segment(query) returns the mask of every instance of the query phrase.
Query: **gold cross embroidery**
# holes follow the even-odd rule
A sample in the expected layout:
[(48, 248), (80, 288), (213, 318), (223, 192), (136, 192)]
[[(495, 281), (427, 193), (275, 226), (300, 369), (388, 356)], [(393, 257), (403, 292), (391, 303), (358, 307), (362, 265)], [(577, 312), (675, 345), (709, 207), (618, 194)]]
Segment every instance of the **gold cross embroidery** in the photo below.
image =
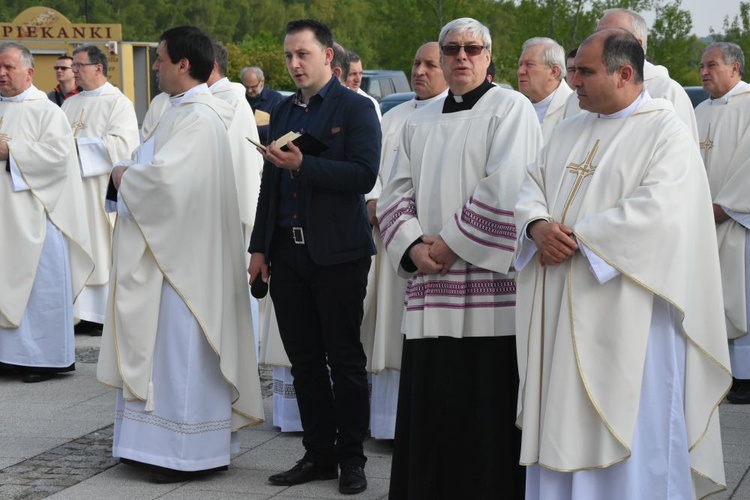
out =
[(73, 134), (76, 138), (80, 130), (86, 128), (86, 126), (83, 122), (82, 120), (84, 112), (84, 109), (82, 109), (79, 116), (78, 121), (73, 124)]
[(703, 155), (704, 165), (707, 161), (708, 155), (710, 151), (714, 148), (714, 143), (711, 139), (711, 126), (709, 123), (709, 127), (706, 135), (706, 139), (699, 143), (701, 151)]
[(585, 178), (593, 175), (598, 166), (592, 164), (595, 155), (598, 149), (601, 140), (597, 140), (594, 146), (587, 156), (583, 163), (569, 163), (565, 168), (569, 170), (569, 172), (577, 176), (567, 200), (563, 212), (561, 222), (564, 223), (567, 213), (581, 186)]

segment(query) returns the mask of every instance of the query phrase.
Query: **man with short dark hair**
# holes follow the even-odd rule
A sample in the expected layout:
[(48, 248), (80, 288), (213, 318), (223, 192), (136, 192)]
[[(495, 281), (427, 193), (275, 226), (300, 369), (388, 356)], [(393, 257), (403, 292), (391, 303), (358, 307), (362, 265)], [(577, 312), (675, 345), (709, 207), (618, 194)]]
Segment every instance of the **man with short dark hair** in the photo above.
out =
[(526, 499), (575, 498), (589, 499), (702, 498), (725, 488), (718, 405), (731, 384), (725, 335), (717, 246), (713, 236), (710, 195), (697, 144), (668, 101), (652, 98), (644, 87), (644, 53), (635, 37), (621, 28), (608, 28), (589, 36), (577, 50), (574, 85), (584, 113), (560, 122), (526, 174), (515, 211), (519, 248), (515, 266), (518, 271), (517, 327), (521, 380), (518, 423), (522, 426), (521, 463), (527, 466)]
[(112, 187), (117, 190), (112, 204), (117, 213), (109, 300), (97, 371), (99, 381), (118, 389), (112, 454), (126, 463), (151, 469), (155, 482), (180, 482), (228, 468), (231, 453), (238, 451), (235, 430), (264, 421), (257, 366), (253, 361), (252, 322), (245, 278), (241, 224), (228, 129), (233, 114), (229, 105), (211, 95), (206, 83), (215, 64), (212, 41), (196, 27), (182, 26), (166, 30), (161, 36), (153, 67), (161, 90), (170, 96), (170, 108), (159, 118), (158, 125), (129, 161), (119, 162), (112, 170)]
[(379, 122), (369, 101), (342, 86), (332, 72), (333, 36), (329, 28), (318, 21), (306, 19), (287, 23), (284, 47), (287, 68), (299, 91), (274, 107), (269, 133), (277, 139), (289, 131), (310, 134), (328, 148), (317, 156), (307, 154), (290, 142), (283, 151), (273, 140), (266, 149), (256, 221), (250, 245), (250, 282), (272, 278), (270, 289), (281, 336), (291, 364), (304, 434), (305, 456), (291, 469), (268, 478), (275, 485), (295, 485), (318, 479), (335, 479), (341, 466), (339, 491), (348, 494), (361, 492), (367, 488), (363, 442), (367, 434), (369, 409), (366, 358), (359, 336), (368, 270), (375, 250), (363, 197), (373, 186), (377, 177), (381, 137)]
[(750, 404), (750, 338), (747, 334), (750, 306), (750, 207), (747, 194), (750, 187), (750, 86), (742, 81), (745, 65), (743, 50), (737, 45), (727, 42), (717, 42), (705, 47), (700, 66), (703, 87), (711, 97), (699, 104), (695, 111), (701, 141), (700, 146), (711, 189), (721, 265), (724, 303), (730, 356), (734, 381), (732, 389), (727, 396), (728, 401), (737, 404)]
[(265, 86), (265, 79), (264, 74), (261, 68), (256, 66), (250, 66), (242, 69), (240, 73), (240, 79), (246, 90), (245, 96), (252, 109), (255, 113), (256, 120), (261, 143), (265, 145), (269, 142), (268, 134), (268, 116), (275, 105), (282, 100), (283, 96), (278, 92)]
[(53, 67), (58, 84), (54, 89), (47, 94), (48, 98), (59, 106), (68, 98), (78, 93), (81, 89), (76, 85), (72, 69), (73, 58), (68, 55), (62, 55), (57, 58), (55, 66)]
[(76, 82), (83, 91), (63, 102), (62, 109), (67, 117), (74, 136), (83, 185), (87, 219), (95, 264), (95, 268), (77, 302), (80, 318), (95, 335), (99, 334), (104, 320), (112, 253), (112, 233), (114, 225), (114, 216), (105, 212), (104, 202), (110, 173), (113, 163), (127, 159), (139, 144), (138, 123), (133, 104), (120, 90), (107, 81), (107, 58), (103, 51), (94, 45), (85, 45), (74, 49), (72, 66)]

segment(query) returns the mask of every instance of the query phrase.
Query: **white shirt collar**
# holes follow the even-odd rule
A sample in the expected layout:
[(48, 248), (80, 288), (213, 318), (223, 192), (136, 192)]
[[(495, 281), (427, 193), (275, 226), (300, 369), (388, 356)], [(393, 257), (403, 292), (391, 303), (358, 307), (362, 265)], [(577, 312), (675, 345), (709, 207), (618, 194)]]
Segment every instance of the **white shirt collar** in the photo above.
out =
[(10, 97), (6, 97), (0, 96), (0, 101), (5, 102), (10, 102), (19, 103), (24, 101), (28, 96), (32, 90), (36, 90), (36, 86), (32, 85), (23, 92), (15, 96)]
[(419, 109), (425, 106), (430, 103), (443, 98), (447, 96), (448, 92), (448, 87), (444, 91), (437, 95), (427, 99), (420, 100), (415, 97), (413, 101), (415, 109)]
[(556, 89), (545, 98), (537, 102), (532, 104), (536, 112), (539, 123), (542, 123), (545, 116), (553, 98), (556, 93), (559, 89), (559, 85)]
[(724, 105), (728, 104), (730, 97), (746, 87), (748, 85), (745, 81), (740, 80), (735, 86), (722, 96), (716, 99), (709, 97), (709, 105)]
[(224, 77), (219, 80), (209, 87), (210, 92), (213, 93), (230, 83), (229, 79), (226, 77)]
[(195, 95), (202, 94), (210, 94), (210, 91), (206, 83), (202, 83), (193, 87), (187, 91), (185, 93), (170, 97), (170, 102), (171, 106), (175, 107), (180, 105), (186, 98), (191, 97)]
[(599, 114), (598, 117), (605, 119), (615, 119), (626, 118), (632, 115), (636, 111), (644, 104), (652, 99), (650, 95), (644, 86), (643, 90), (637, 99), (627, 107), (619, 111), (612, 114), (607, 115)]
[(83, 90), (79, 93), (83, 96), (88, 96), (97, 97), (101, 95), (104, 90), (110, 88), (108, 87), (112, 87), (112, 85), (107, 81), (101, 86), (95, 89), (89, 90)]

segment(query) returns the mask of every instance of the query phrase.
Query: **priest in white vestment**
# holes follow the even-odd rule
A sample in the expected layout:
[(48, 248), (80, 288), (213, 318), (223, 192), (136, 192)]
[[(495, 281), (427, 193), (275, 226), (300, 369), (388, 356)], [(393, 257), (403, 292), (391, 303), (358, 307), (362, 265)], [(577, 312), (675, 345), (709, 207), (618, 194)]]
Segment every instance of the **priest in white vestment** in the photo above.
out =
[(177, 481), (227, 468), (231, 453), (239, 451), (234, 430), (264, 421), (252, 332), (241, 225), (227, 128), (233, 115), (230, 106), (212, 96), (206, 84), (214, 63), (211, 40), (195, 27), (177, 27), (162, 33), (154, 67), (161, 90), (172, 95), (171, 106), (160, 119), (153, 133), (135, 153), (133, 159), (115, 166), (111, 175), (117, 193), (113, 264), (108, 308), (97, 373), (100, 382), (118, 388), (113, 454), (127, 463), (146, 465), (156, 473), (156, 481)]
[(573, 92), (566, 82), (565, 78), (567, 73), (564, 48), (552, 39), (543, 37), (536, 37), (525, 41), (522, 47), (522, 53), (519, 59), (517, 72), (519, 91), (525, 95), (531, 100), (542, 128), (544, 141), (547, 142), (555, 126), (564, 116), (566, 100)]
[(370, 435), (377, 439), (394, 439), (403, 339), (401, 324), (407, 280), (398, 276), (390, 264), (378, 230), (379, 224), (374, 214), (377, 201), (384, 185), (388, 182), (399, 146), (403, 126), (413, 112), (447, 96), (448, 88), (440, 64), (440, 50), (437, 42), (428, 42), (420, 47), (415, 54), (411, 75), (411, 85), (416, 95), (413, 99), (397, 106), (384, 115), (381, 125), (383, 141), (381, 151), (381, 160), (376, 187), (368, 195), (371, 199), (367, 202), (368, 212), (372, 211), (371, 219), (375, 228), (374, 239), (378, 253), (374, 259), (374, 282), (370, 315), (363, 320), (363, 344), (368, 355), (368, 371), (371, 376)]
[(750, 282), (750, 230), (750, 121), (750, 86), (741, 80), (744, 73), (744, 54), (738, 45), (726, 42), (710, 44), (704, 51), (701, 64), (703, 87), (711, 96), (696, 108), (700, 138), (700, 146), (711, 190), (719, 249), (727, 330), (732, 371), (735, 381), (727, 399), (735, 404), (750, 404), (750, 338), (747, 334), (748, 312), (750, 308), (750, 294), (747, 287)]
[(73, 303), (94, 268), (83, 200), (83, 192), (75, 155), (75, 144), (64, 113), (33, 85), (34, 58), (26, 48), (14, 42), (0, 43), (0, 66), (3, 74), (0, 78), (0, 235), (0, 365), (10, 365), (23, 371), (23, 382), (40, 382), (53, 376), (53, 372), (74, 370), (75, 357), (73, 322)]
[[(669, 73), (666, 67), (644, 61), (644, 86), (653, 98), (662, 98), (672, 102), (675, 113), (688, 127), (695, 142), (699, 142), (697, 124), (693, 107), (689, 97), (683, 87), (677, 82), (669, 77)], [(635, 12), (627, 9), (607, 9), (597, 26), (596, 31), (608, 28), (621, 28), (633, 34), (642, 46), (644, 53), (647, 53), (647, 43), (648, 27), (642, 16)], [(574, 93), (568, 98), (564, 118), (572, 116), (581, 112), (577, 98)]]
[[(523, 498), (524, 470), (518, 465), (520, 434), (514, 424), (518, 375), (515, 353), (515, 271), (512, 266), (516, 248), (513, 209), (526, 166), (532, 162), (542, 144), (541, 127), (528, 99), (516, 92), (494, 86), (485, 79), (492, 49), (489, 30), (475, 19), (463, 18), (449, 22), (440, 32), (441, 66), (450, 90), (446, 97), (413, 112), (405, 123), (389, 179), (379, 199), (377, 213), (383, 242), (391, 263), (400, 276), (408, 279), (401, 330), (405, 336), (402, 358), (390, 491), (390, 498)], [(471, 416), (459, 432), (446, 432), (446, 426), (464, 413)]]
[(112, 233), (114, 225), (114, 216), (105, 212), (105, 197), (111, 168), (118, 161), (128, 159), (139, 143), (137, 118), (132, 102), (107, 80), (108, 64), (106, 55), (95, 45), (85, 45), (74, 49), (72, 66), (77, 85), (83, 89), (80, 93), (66, 100), (62, 106), (73, 132), (83, 186), (87, 219), (95, 264), (95, 268), (77, 302), (80, 319), (94, 323), (103, 324), (104, 319), (112, 252)]
[(620, 29), (606, 29), (592, 35), (578, 49), (574, 82), (583, 109), (590, 111), (560, 123), (526, 175), (515, 211), (519, 238), (517, 331), (521, 379), (518, 422), (522, 427), (521, 462), (527, 466), (527, 498), (545, 500), (596, 498), (619, 500), (702, 498), (725, 488), (718, 407), (731, 383), (724, 330), (717, 247), (710, 235), (713, 227), (709, 189), (701, 164), (698, 147), (691, 142), (691, 134), (666, 100), (651, 98), (642, 83), (643, 53), (635, 37)]
[(141, 126), (141, 138), (144, 140), (151, 136), (162, 115), (171, 107), (170, 94), (163, 92), (156, 95), (151, 101), (148, 109)]

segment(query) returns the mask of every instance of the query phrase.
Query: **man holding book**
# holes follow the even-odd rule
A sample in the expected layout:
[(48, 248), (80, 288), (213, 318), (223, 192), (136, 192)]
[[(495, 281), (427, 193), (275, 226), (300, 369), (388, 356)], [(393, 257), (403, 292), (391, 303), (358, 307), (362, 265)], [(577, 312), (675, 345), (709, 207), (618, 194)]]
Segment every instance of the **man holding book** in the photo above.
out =
[(290, 141), (284, 150), (273, 140), (263, 152), (265, 159), (256, 219), (249, 249), (251, 253), (250, 280), (267, 282), (272, 274), (270, 292), (284, 346), (291, 362), (304, 434), (305, 456), (291, 469), (268, 478), (275, 485), (295, 485), (318, 479), (335, 479), (338, 475), (337, 465), (341, 467), (340, 492), (357, 494), (367, 488), (363, 442), (367, 434), (369, 409), (365, 354), (359, 337), (367, 275), (375, 249), (363, 197), (375, 183), (379, 163), (381, 136), (377, 115), (368, 100), (348, 90), (334, 77), (331, 68), (333, 37), (330, 28), (315, 20), (297, 20), (287, 24), (284, 49), (287, 68), (299, 90), (276, 106), (269, 128), (269, 137), (280, 138), (290, 131), (311, 136), (329, 148), (316, 155)]

